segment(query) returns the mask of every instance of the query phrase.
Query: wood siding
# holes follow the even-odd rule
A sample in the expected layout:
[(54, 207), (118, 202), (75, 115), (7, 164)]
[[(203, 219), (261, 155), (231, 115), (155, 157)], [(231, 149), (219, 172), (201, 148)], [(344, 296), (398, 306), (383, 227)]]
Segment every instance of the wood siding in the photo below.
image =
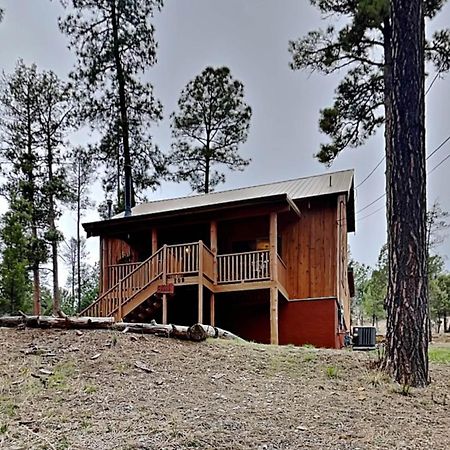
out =
[(139, 262), (138, 252), (131, 246), (128, 243), (121, 239), (113, 237), (101, 237), (100, 243), (101, 249), (101, 285), (100, 294), (104, 293), (111, 287), (110, 282), (113, 281), (109, 279), (109, 266), (119, 264), (123, 262)]
[(350, 298), (348, 280), (348, 252), (347, 229), (347, 213), (346, 196), (342, 195), (337, 198), (337, 217), (338, 239), (337, 248), (338, 254), (337, 258), (338, 272), (338, 299), (342, 306), (344, 314), (345, 327), (348, 331), (351, 325)]
[(337, 210), (336, 197), (332, 197), (298, 203), (302, 216), (297, 220), (287, 224), (282, 230), (282, 255), (287, 267), (287, 290), (291, 299), (301, 299), (323, 297), (333, 297), (337, 295), (336, 289), (337, 271), (337, 233), (336, 220)]

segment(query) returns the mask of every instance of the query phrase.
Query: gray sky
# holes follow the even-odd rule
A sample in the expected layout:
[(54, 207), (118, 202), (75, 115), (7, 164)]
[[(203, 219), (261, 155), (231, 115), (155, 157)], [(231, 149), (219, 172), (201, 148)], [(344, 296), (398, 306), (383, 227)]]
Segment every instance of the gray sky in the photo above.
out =
[[(253, 114), (248, 141), (241, 148), (243, 156), (252, 158), (252, 164), (243, 172), (227, 173), (227, 180), (220, 190), (318, 174), (330, 170), (355, 169), (357, 186), (381, 159), (384, 151), (382, 130), (362, 148), (345, 150), (329, 170), (312, 157), (326, 137), (318, 132), (319, 110), (331, 104), (334, 90), (341, 75), (328, 76), (290, 71), (289, 66), (288, 41), (304, 35), (308, 31), (326, 25), (307, 0), (165, 0), (164, 8), (154, 19), (159, 47), (157, 65), (148, 71), (147, 77), (154, 85), (156, 96), (163, 102), (165, 120), (153, 130), (156, 143), (165, 151), (170, 147), (169, 115), (175, 108), (180, 92), (186, 84), (208, 65), (230, 67), (233, 76), (244, 83), (247, 102), (252, 106)], [(74, 64), (74, 58), (66, 47), (66, 41), (57, 28), (57, 17), (63, 12), (58, 2), (46, 0), (0, 0), (0, 6), (5, 8), (5, 18), (0, 27), (0, 69), (11, 72), (18, 58), (23, 58), (26, 63), (34, 62), (42, 69), (52, 69), (64, 78)], [(373, 265), (386, 238), (384, 198), (358, 214), (355, 234), (351, 234), (350, 243), (353, 257), (360, 261)], [(427, 97), (427, 144), (429, 153), (450, 135), (448, 106), (450, 99), (450, 76), (437, 80)], [(450, 198), (447, 178), (450, 174), (450, 158), (430, 175), (428, 186), (429, 204), (438, 199), (445, 210), (450, 211)], [(357, 191), (357, 212), (384, 193), (384, 163)], [(165, 183), (149, 197), (156, 199), (191, 194), (188, 184)], [(431, 29), (450, 26), (450, 8), (448, 4), (439, 17), (433, 21)], [(428, 161), (428, 168), (432, 168), (450, 153), (450, 142)], [(73, 219), (67, 214), (61, 222), (66, 234), (73, 233)], [(438, 251), (445, 256), (450, 254), (450, 239)], [(93, 257), (98, 258), (96, 242), (90, 239)], [(91, 212), (86, 219), (97, 219), (96, 212)], [(4, 210), (4, 203), (0, 203), (0, 211)]]

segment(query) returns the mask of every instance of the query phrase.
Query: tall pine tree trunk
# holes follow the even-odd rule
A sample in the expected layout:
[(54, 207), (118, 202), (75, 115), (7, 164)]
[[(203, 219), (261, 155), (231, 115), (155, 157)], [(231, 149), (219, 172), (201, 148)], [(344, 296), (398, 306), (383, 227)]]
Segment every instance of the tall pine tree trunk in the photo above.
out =
[(425, 159), (424, 92), (424, 24), (422, 0), (391, 0), (390, 20), (392, 28), (389, 42), (392, 60), (388, 69), (391, 84), (387, 86), (386, 131), (388, 248), (389, 266), (388, 292), (386, 301), (387, 319), (386, 354), (383, 365), (399, 383), (412, 386), (425, 386), (428, 382), (428, 326), (426, 247), (426, 182)]
[(208, 157), (206, 157), (205, 162), (205, 172), (204, 189), (204, 193), (209, 193), (210, 177), (210, 161)]
[(30, 253), (29, 257), (31, 261), (31, 266), (33, 274), (33, 311), (35, 315), (41, 315), (41, 292), (39, 266), (39, 257), (36, 253), (38, 246), (37, 244), (39, 240), (38, 236), (37, 219), (37, 215), (35, 201), (35, 177), (34, 173), (35, 163), (35, 156), (33, 152), (32, 116), (31, 109), (31, 97), (29, 93), (30, 87), (28, 85), (27, 98), (27, 115), (26, 119), (27, 135), (27, 163), (25, 167), (27, 182), (23, 189), (23, 196), (29, 209), (30, 217), (31, 239)]
[(77, 178), (77, 236), (76, 259), (77, 288), (77, 311), (80, 312), (81, 310), (81, 235), (80, 231), (81, 225), (81, 198), (82, 194), (81, 177), (81, 162), (79, 159), (77, 169), (78, 169)]
[(125, 189), (124, 195), (125, 205), (125, 216), (131, 215), (132, 193), (132, 177), (131, 162), (129, 142), (129, 126), (127, 110), (127, 106), (125, 88), (125, 78), (120, 55), (120, 47), (118, 30), (119, 26), (119, 15), (117, 14), (115, 1), (111, 1), (111, 15), (113, 39), (113, 48), (119, 95), (120, 122), (120, 126), (122, 137), (124, 157), (124, 167)]
[(32, 270), (33, 272), (33, 314), (36, 315), (40, 315), (41, 313), (41, 306), (40, 285), (40, 281), (39, 266), (33, 266)]
[[(56, 226), (56, 220), (54, 183), (53, 168), (54, 161), (53, 158), (53, 147), (51, 139), (52, 131), (49, 127), (45, 130), (46, 132), (47, 160), (47, 172), (48, 176), (47, 180), (48, 184), (48, 227), (50, 234), (53, 280), (53, 315), (58, 316), (61, 314), (58, 268), (58, 234)], [(51, 123), (50, 118), (47, 124)]]

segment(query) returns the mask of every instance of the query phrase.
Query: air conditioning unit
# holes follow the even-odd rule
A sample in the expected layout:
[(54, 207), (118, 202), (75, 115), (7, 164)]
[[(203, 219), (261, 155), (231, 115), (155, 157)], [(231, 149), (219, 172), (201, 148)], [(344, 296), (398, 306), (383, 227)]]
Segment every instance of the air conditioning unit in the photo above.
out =
[(376, 327), (370, 326), (358, 326), (353, 328), (352, 339), (353, 349), (358, 350), (370, 350), (376, 348)]

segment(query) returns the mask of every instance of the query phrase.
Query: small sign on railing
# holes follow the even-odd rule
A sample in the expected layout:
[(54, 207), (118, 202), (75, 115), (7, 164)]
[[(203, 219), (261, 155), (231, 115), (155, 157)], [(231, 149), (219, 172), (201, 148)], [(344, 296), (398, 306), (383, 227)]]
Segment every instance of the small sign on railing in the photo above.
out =
[(173, 295), (174, 293), (174, 284), (172, 283), (168, 283), (170, 284), (166, 284), (158, 285), (157, 288), (157, 293), (160, 294), (166, 294)]

